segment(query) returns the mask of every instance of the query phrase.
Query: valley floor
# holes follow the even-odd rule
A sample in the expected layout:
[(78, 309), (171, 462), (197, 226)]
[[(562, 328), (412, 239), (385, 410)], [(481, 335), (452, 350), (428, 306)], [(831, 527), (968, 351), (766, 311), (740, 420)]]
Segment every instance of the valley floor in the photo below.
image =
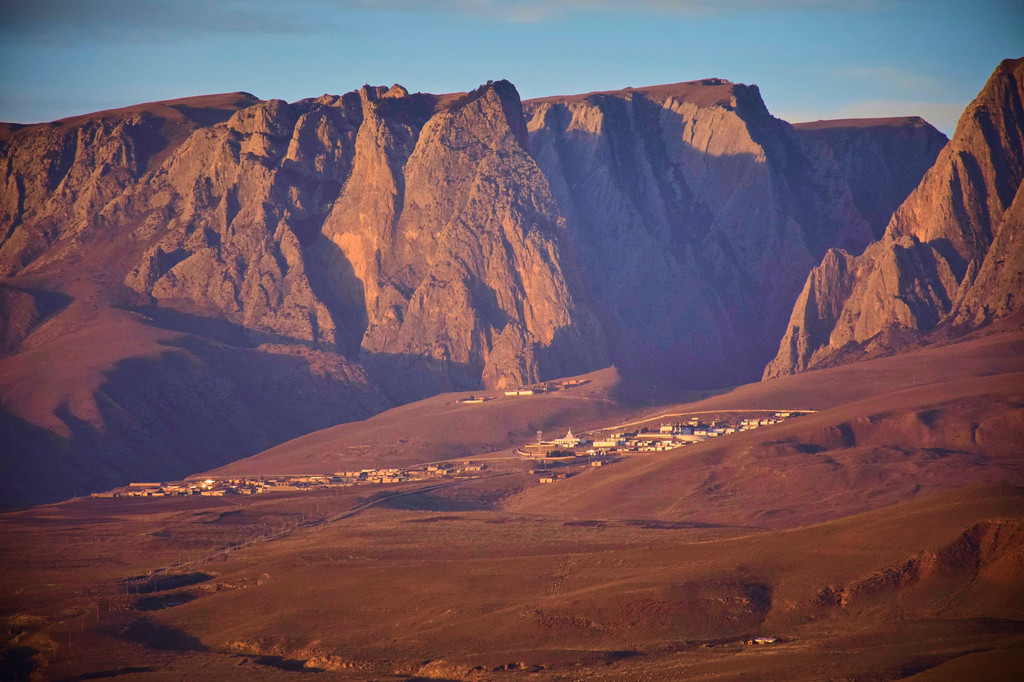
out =
[(450, 511), (515, 488), (505, 476), (499, 489), (483, 480), (441, 497), (411, 495), (326, 524), (311, 523), (314, 508), (339, 517), (360, 502), (355, 496), (274, 494), (227, 503), (215, 497), (191, 500), (83, 500), (6, 515), (0, 525), (2, 544), (19, 550), (7, 557), (1, 576), (8, 638), (3, 679), (210, 679), (286, 678), (320, 671), (325, 679), (815, 679), (949, 679), (957, 669), (992, 670), (991, 679), (1008, 679), (1024, 660), (1024, 568), (1024, 489), (1008, 487), (952, 491), (844, 519), (786, 531), (647, 520), (562, 519), (489, 509)]

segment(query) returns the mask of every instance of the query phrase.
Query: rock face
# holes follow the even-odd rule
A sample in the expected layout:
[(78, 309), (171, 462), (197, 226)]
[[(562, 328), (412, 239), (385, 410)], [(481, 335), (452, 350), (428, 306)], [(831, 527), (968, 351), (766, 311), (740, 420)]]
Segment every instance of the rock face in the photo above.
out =
[[(606, 360), (605, 343), (591, 312), (578, 303), (562, 269), (558, 243), (561, 219), (544, 177), (527, 152), (521, 103), (511, 83), (497, 82), (460, 97), (410, 96), (401, 88), (363, 88), (360, 92), (288, 104), (281, 101), (251, 102), (219, 124), (197, 129), (150, 169), (137, 160), (134, 122), (120, 123), (88, 144), (79, 126), (72, 167), (60, 181), (68, 200), (46, 199), (38, 216), (13, 199), (25, 195), (30, 201), (53, 187), (14, 193), (5, 209), (13, 230), (0, 251), (2, 273), (25, 275), (79, 254), (117, 243), (121, 258), (135, 257), (122, 283), (155, 303), (202, 316), (216, 315), (255, 332), (358, 356), (361, 350), (386, 383), (398, 376), (409, 398), (447, 389), (524, 384), (599, 366)], [(20, 130), (7, 178), (12, 188), (20, 187), (51, 138)], [(45, 213), (73, 215), (72, 225)]]
[(894, 211), (916, 187), (948, 141), (946, 136), (919, 117), (898, 117), (881, 119), (854, 119), (828, 120), (794, 124), (793, 128), (797, 133), (823, 142), (830, 150), (846, 183), (850, 188), (855, 206), (870, 224), (875, 239), (881, 238)]
[(566, 217), (571, 251), (583, 274), (609, 341), (613, 359), (626, 369), (692, 386), (726, 385), (756, 377), (784, 330), (786, 318), (807, 272), (832, 245), (859, 250), (871, 240), (871, 228), (857, 210), (845, 179), (824, 143), (769, 115), (756, 87), (712, 80), (581, 96), (550, 98), (526, 102), (532, 151)]
[(405, 389), (423, 394), (441, 388), (471, 388), (481, 383), (496, 388), (532, 383), (542, 378), (581, 372), (600, 365), (606, 357), (603, 335), (563, 270), (559, 244), (562, 220), (545, 178), (528, 153), (521, 103), (512, 84), (501, 81), (444, 102), (422, 96), (394, 97), (369, 88), (361, 90), (364, 120), (356, 139), (354, 170), (322, 228), (353, 285), (338, 291), (352, 308), (364, 307), (365, 329), (360, 340), (366, 363), (377, 367), (397, 361), (421, 386), (412, 387), (404, 376)]
[(1021, 237), (1024, 212), (1020, 190), (1024, 172), (1024, 60), (1006, 60), (995, 71), (982, 91), (963, 114), (953, 138), (917, 187), (894, 214), (882, 238), (856, 257), (842, 251), (831, 251), (808, 278), (796, 304), (776, 358), (765, 368), (765, 379), (826, 365), (863, 354), (900, 347), (903, 340), (943, 327), (952, 332), (976, 327), (1019, 311), (1024, 265)]

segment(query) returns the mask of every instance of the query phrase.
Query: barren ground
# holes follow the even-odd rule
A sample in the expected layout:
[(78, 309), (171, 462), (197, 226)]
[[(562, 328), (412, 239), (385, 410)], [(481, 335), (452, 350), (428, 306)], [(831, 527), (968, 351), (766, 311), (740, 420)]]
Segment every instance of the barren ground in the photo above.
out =
[[(84, 499), (0, 515), (0, 614), (8, 627), (3, 679), (273, 679), (649, 679), (778, 680), (1013, 679), (1024, 661), (1024, 418), (1024, 337), (1018, 332), (979, 336), (965, 342), (746, 387), (690, 405), (657, 407), (645, 416), (728, 409), (811, 409), (819, 412), (778, 425), (619, 463), (541, 487), (526, 473), (511, 473), (416, 495), (415, 485), (228, 498)], [(379, 431), (397, 443), (428, 418), (430, 405), (408, 406)], [(309, 453), (358, 446), (357, 429), (318, 433)], [(426, 429), (422, 454), (443, 449)], [(380, 502), (354, 515), (344, 514), (376, 494)], [(444, 397), (433, 400), (454, 413), (485, 405), (455, 407)], [(770, 644), (747, 644), (755, 637), (777, 638)]]

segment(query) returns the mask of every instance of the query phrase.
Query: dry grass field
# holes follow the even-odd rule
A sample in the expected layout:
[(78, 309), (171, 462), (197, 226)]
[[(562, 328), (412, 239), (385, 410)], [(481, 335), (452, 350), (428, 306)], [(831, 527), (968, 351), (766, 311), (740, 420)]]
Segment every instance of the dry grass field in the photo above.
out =
[(2, 679), (61, 679), (618, 680), (877, 680), (1016, 679), (1024, 654), (1024, 334), (1003, 331), (913, 352), (744, 387), (699, 402), (637, 410), (615, 403), (600, 374), (572, 400), (595, 405), (555, 412), (556, 396), (462, 405), (445, 395), (354, 424), (318, 432), (236, 465), (241, 473), (271, 472), (357, 459), (360, 445), (377, 466), (513, 448), (508, 432), (572, 426), (741, 409), (817, 410), (784, 423), (624, 461), (545, 486), (513, 466), (495, 466), (488, 477), (416, 494), (418, 483), (248, 497), (78, 500), (0, 515), (0, 616), (7, 628)]
[[(597, 427), (636, 414), (636, 410), (622, 403), (614, 393), (619, 374), (612, 367), (578, 377), (587, 384), (532, 396), (507, 397), (502, 390), (443, 394), (392, 409), (362, 421), (344, 423), (287, 442), (261, 453), (212, 470), (210, 474), (225, 476), (332, 472), (365, 466), (400, 466), (512, 450), (526, 442), (532, 442), (538, 429), (548, 436), (560, 436), (570, 427), (577, 430)], [(467, 404), (458, 402), (471, 396), (488, 399), (481, 403)]]

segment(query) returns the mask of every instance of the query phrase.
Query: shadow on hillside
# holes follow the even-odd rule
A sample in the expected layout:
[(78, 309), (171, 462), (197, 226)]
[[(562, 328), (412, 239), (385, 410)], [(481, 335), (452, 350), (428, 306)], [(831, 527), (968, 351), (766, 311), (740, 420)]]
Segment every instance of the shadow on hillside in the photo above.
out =
[(143, 316), (146, 324), (162, 329), (188, 334), (236, 348), (252, 349), (262, 344), (271, 344), (312, 348), (321, 347), (314, 343), (275, 333), (250, 329), (221, 317), (206, 316), (166, 307), (156, 306), (134, 306), (125, 309)]
[(13, 646), (0, 651), (0, 680), (26, 680), (37, 679), (37, 658), (40, 653), (37, 649), (25, 646)]
[(669, 530), (692, 529), (725, 528), (730, 527), (723, 524), (708, 523), (689, 521), (674, 522), (669, 521), (645, 519), (625, 520), (625, 524), (629, 526), (642, 528), (648, 530)]
[(115, 633), (120, 638), (145, 645), (157, 650), (166, 651), (205, 651), (209, 650), (198, 639), (175, 628), (155, 622), (146, 618), (142, 618), (135, 621), (119, 632)]
[(439, 512), (487, 511), (496, 509), (500, 501), (508, 495), (482, 493), (475, 495), (447, 495), (435, 493), (422, 493), (390, 498), (379, 505), (387, 508), (410, 511)]
[(35, 425), (6, 410), (0, 409), (0, 441), (3, 445), (1, 461), (4, 475), (0, 477), (0, 508), (10, 508), (42, 504), (88, 492), (83, 481), (71, 481), (68, 476), (54, 477), (54, 472), (66, 471), (70, 459), (68, 442), (51, 431)]
[(482, 368), (448, 360), (438, 360), (426, 355), (403, 353), (374, 353), (363, 350), (359, 359), (372, 383), (381, 389), (390, 402), (395, 405), (405, 404), (445, 392), (473, 390), (482, 390), (481, 375)]
[(7, 284), (0, 284), (0, 357), (16, 352), (22, 342), (43, 323), (64, 309), (73, 301), (72, 297), (61, 293), (39, 289), (18, 287)]
[(70, 432), (66, 438), (32, 424), (9, 412), (0, 412), (0, 433), (3, 437), (5, 475), (0, 483), (6, 505), (39, 504), (145, 480), (174, 480), (240, 459), (301, 435), (348, 421), (363, 419), (389, 407), (380, 394), (364, 382), (359, 371), (337, 357), (273, 352), (225, 346), (192, 336), (183, 336), (159, 356), (124, 358), (105, 374), (105, 381), (92, 396), (98, 417), (85, 420), (66, 401), (54, 412)]
[(289, 659), (282, 656), (272, 655), (264, 655), (252, 659), (252, 662), (259, 665), (271, 667), (279, 670), (292, 672), (307, 673), (320, 673), (325, 671), (321, 668), (306, 666), (306, 661), (297, 659)]
[(697, 390), (672, 380), (667, 380), (663, 374), (654, 376), (638, 371), (627, 370), (620, 370), (620, 378), (612, 392), (612, 397), (625, 406), (635, 408), (694, 402), (731, 392), (736, 387), (730, 386)]
[(187, 587), (206, 582), (213, 578), (213, 575), (203, 572), (191, 572), (189, 573), (157, 575), (152, 577), (148, 576), (141, 576), (125, 579), (123, 583), (133, 586), (136, 593), (145, 594)]
[[(157, 669), (149, 666), (126, 666), (121, 668), (96, 671), (77, 675), (73, 677), (63, 678), (59, 682), (84, 682), (88, 680), (96, 680), (124, 676), (134, 675), (142, 673), (153, 673), (158, 672)], [(1, 676), (0, 679), (8, 679)]]

